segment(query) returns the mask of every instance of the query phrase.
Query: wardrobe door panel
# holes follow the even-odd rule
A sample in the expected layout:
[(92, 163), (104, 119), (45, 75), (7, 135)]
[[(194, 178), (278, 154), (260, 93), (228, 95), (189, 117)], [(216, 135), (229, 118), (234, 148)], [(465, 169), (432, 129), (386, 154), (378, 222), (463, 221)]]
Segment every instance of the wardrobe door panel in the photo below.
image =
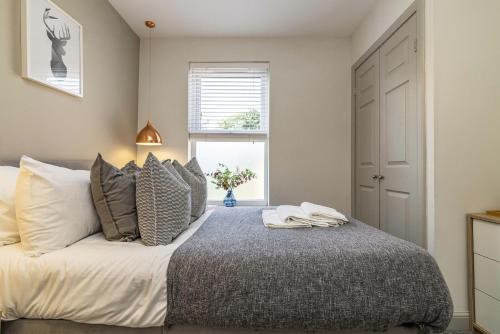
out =
[(419, 210), (418, 167), (418, 136), (417, 87), (416, 83), (417, 67), (416, 51), (414, 47), (416, 42), (417, 24), (415, 14), (388, 40), (380, 47), (380, 173), (383, 177), (380, 181), (380, 225), (383, 230), (399, 237), (422, 245), (424, 240), (423, 224)]
[(358, 68), (355, 73), (355, 81), (356, 96), (355, 101), (356, 147), (356, 160), (355, 201), (356, 205), (355, 209), (356, 217), (362, 221), (375, 227), (379, 228), (379, 184), (378, 180), (375, 176), (379, 174), (379, 60), (379, 53), (377, 51)]

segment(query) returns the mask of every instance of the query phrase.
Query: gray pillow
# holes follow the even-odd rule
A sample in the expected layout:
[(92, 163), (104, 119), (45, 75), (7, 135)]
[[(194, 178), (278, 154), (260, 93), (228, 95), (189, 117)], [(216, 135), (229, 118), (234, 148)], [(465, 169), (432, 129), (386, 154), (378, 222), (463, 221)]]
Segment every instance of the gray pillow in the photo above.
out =
[(172, 165), (181, 176), (186, 183), (191, 187), (191, 222), (192, 222), (199, 218), (206, 211), (207, 193), (207, 181), (205, 176), (195, 157), (193, 157), (187, 164), (183, 166), (176, 160), (173, 161)]
[(141, 172), (137, 177), (137, 195), (136, 199), (139, 222), (139, 228), (143, 242), (146, 246), (167, 245), (178, 235), (188, 227), (190, 221), (191, 205), (190, 186), (185, 183), (180, 175), (176, 171), (171, 164), (163, 164), (150, 152)]
[(135, 162), (133, 159), (132, 161), (128, 162), (121, 170), (126, 173), (132, 174), (136, 174), (140, 173), (141, 169)]
[(138, 220), (136, 206), (136, 182), (134, 174), (125, 172), (117, 168), (103, 160), (101, 154), (98, 154), (90, 172), (92, 197), (100, 222), (102, 229), (107, 240), (131, 241), (139, 237)]

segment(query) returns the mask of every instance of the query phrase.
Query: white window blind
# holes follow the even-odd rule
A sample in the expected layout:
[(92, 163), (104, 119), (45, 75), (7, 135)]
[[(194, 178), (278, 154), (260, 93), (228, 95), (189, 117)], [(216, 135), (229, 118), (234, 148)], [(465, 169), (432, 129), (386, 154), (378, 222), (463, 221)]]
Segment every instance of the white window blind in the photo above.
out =
[(214, 133), (219, 134), (229, 133), (252, 134), (268, 134), (268, 93), (269, 67), (268, 63), (191, 63), (189, 77), (189, 108), (188, 127), (190, 134)]

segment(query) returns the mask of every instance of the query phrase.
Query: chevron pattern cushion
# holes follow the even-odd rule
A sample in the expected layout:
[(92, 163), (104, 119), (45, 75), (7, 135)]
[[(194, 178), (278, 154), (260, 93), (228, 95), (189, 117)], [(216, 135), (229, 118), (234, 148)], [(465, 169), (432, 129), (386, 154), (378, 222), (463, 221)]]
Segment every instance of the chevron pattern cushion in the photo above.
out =
[(206, 211), (207, 193), (207, 181), (205, 176), (195, 157), (193, 157), (187, 164), (183, 166), (176, 160), (173, 161), (172, 165), (181, 176), (186, 183), (191, 187), (191, 222), (199, 218)]
[(178, 235), (188, 227), (190, 221), (191, 209), (191, 190), (189, 186), (176, 171), (171, 164), (163, 164), (150, 152), (141, 172), (137, 177), (137, 184), (136, 197), (139, 225), (139, 230), (144, 244), (148, 246), (167, 245)]

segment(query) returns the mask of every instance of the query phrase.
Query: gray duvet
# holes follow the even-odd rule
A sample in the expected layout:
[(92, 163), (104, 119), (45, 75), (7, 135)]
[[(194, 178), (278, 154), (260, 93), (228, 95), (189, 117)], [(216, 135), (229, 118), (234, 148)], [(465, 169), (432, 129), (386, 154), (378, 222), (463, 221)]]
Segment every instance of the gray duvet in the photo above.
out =
[(423, 249), (411, 243), (401, 240), (353, 219), (346, 225), (336, 228), (268, 229), (262, 223), (261, 208), (237, 208), (217, 208), (196, 233), (176, 250), (170, 261), (167, 277), (168, 296), (166, 325), (185, 324), (212, 327), (273, 328), (289, 328), (309, 330), (329, 329), (334, 330), (356, 329), (378, 331), (401, 325), (417, 325), (427, 332), (441, 332), (446, 328), (452, 316), (453, 308), (448, 288), (434, 259)]

